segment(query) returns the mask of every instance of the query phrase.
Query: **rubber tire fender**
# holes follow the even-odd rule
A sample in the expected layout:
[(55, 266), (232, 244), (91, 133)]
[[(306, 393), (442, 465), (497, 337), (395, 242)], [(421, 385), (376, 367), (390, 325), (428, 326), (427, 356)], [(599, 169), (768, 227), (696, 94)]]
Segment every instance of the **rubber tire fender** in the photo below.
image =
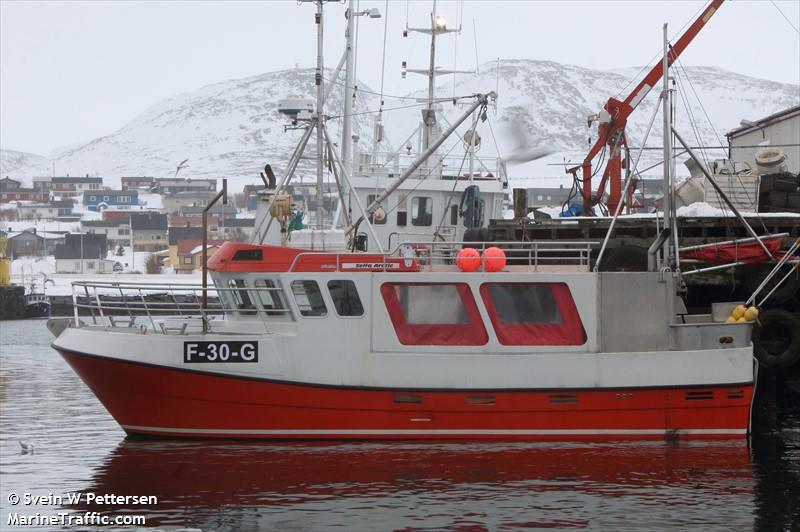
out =
[[(761, 365), (772, 368), (788, 368), (800, 361), (800, 318), (785, 310), (779, 309), (767, 309), (762, 312), (753, 328), (752, 336), (754, 355)], [(772, 326), (783, 326), (789, 335), (789, 342), (787, 347), (778, 353), (773, 353), (761, 344), (761, 335), (766, 328)]]
[(643, 247), (632, 245), (624, 245), (607, 251), (600, 264), (600, 271), (607, 272), (643, 272), (648, 270), (648, 261), (647, 250)]

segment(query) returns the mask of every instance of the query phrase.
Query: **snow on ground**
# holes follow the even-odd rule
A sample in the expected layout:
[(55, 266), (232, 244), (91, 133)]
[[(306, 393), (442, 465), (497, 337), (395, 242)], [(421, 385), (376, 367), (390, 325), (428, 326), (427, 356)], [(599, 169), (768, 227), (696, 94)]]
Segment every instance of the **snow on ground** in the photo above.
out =
[(128, 246), (122, 246), (122, 254), (118, 255), (119, 248), (112, 246), (109, 250), (106, 259), (120, 263), (123, 273), (145, 272), (145, 264), (151, 253), (142, 251), (131, 253), (131, 248)]
[[(697, 202), (686, 206), (681, 207), (676, 210), (677, 216), (689, 218), (696, 217), (723, 217), (736, 218), (732, 211), (720, 209), (703, 202)], [(741, 211), (739, 212), (745, 217), (760, 217), (764, 218), (777, 217), (800, 217), (800, 214), (794, 213), (782, 213), (778, 212), (760, 213)], [(536, 210), (547, 215), (554, 219), (559, 218), (559, 214), (563, 211), (562, 207), (541, 207)], [(663, 214), (662, 213), (640, 213), (625, 215), (620, 215), (620, 218), (652, 218)], [(528, 218), (533, 218), (532, 212)]]

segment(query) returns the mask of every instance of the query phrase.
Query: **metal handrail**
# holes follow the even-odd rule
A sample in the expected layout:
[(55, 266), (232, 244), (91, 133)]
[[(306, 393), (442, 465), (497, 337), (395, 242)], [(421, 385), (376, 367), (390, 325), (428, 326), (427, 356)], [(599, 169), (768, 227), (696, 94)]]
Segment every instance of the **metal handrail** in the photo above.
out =
[[(207, 323), (209, 315), (224, 315), (234, 313), (260, 316), (266, 329), (268, 325), (263, 316), (291, 315), (292, 311), (286, 303), (283, 308), (264, 308), (259, 292), (284, 292), (281, 287), (258, 287), (252, 286), (231, 288), (221, 287), (209, 288), (205, 291), (215, 293), (219, 299), (204, 308), (199, 295), (203, 290), (202, 285), (190, 284), (85, 281), (72, 282), (75, 326), (81, 327), (80, 309), (89, 310), (92, 325), (116, 327), (114, 316), (124, 316), (128, 317), (127, 327), (133, 327), (138, 316), (149, 322), (151, 331), (167, 333), (167, 329), (163, 327), (163, 322), (157, 322), (155, 318), (179, 317), (183, 319), (201, 318)], [(227, 292), (241, 292), (246, 291), (252, 306), (244, 307), (228, 308), (220, 296)]]
[[(533, 266), (535, 271), (543, 261), (556, 262), (566, 262), (589, 267), (591, 248), (597, 246), (597, 242), (585, 241), (566, 242), (558, 241), (528, 241), (524, 242), (514, 241), (482, 242), (448, 241), (441, 242), (421, 241), (407, 241), (398, 244), (393, 250), (387, 253), (373, 252), (366, 252), (362, 255), (378, 256), (386, 264), (395, 263), (399, 260), (416, 259), (429, 266), (434, 266), (434, 260), (438, 258), (437, 264), (451, 264), (455, 257), (452, 253), (454, 247), (471, 247), (482, 250), (491, 247), (497, 247), (510, 252), (527, 252), (527, 266)], [(303, 258), (316, 257), (334, 258), (336, 265), (336, 271), (341, 271), (341, 258), (356, 258), (363, 253), (341, 252), (310, 251), (298, 253), (293, 259), (288, 269), (289, 272), (296, 272), (298, 264)], [(403, 252), (408, 249), (415, 250), (415, 256), (409, 256)], [(445, 251), (437, 255), (433, 250), (438, 247)], [(387, 271), (385, 266), (373, 269), (379, 271)], [(553, 253), (567, 253), (567, 255), (553, 255)], [(520, 259), (516, 255), (513, 259)]]

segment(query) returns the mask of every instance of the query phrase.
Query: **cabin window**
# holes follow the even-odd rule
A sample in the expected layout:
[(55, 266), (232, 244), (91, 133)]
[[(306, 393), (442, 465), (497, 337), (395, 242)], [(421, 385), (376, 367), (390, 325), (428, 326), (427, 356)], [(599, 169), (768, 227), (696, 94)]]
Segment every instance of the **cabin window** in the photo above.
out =
[(305, 317), (321, 317), (327, 315), (327, 309), (323, 299), (321, 291), (316, 281), (308, 280), (296, 280), (291, 283), (292, 292), (301, 315)]
[(464, 283), (386, 283), (381, 286), (381, 292), (399, 341), (405, 345), (484, 345), (489, 340), (474, 299), (468, 285)]
[(407, 225), (407, 196), (404, 196), (398, 200), (397, 212), (396, 217), (397, 221), (396, 225), (399, 227), (403, 227)]
[(413, 226), (431, 226), (432, 224), (433, 211), (432, 198), (428, 197), (419, 196), (412, 199), (411, 208), (411, 221)]
[(362, 316), (364, 312), (357, 289), (353, 281), (349, 280), (331, 280), (327, 285), (338, 316)]
[[(370, 223), (375, 224), (381, 225), (386, 224), (388, 215), (384, 215), (382, 219), (378, 219), (374, 214), (370, 218)], [(367, 202), (365, 208), (372, 204), (380, 195), (374, 194), (369, 194), (367, 197)], [(381, 204), (381, 207), (385, 213), (387, 209)]]
[(484, 283), (479, 290), (500, 343), (504, 345), (583, 345), (586, 341), (586, 334), (569, 288), (565, 283)]
[(450, 210), (450, 225), (457, 225), (458, 223), (458, 214), (459, 206), (457, 205), (451, 205)]
[(253, 284), (256, 289), (256, 293), (261, 305), (265, 310), (267, 315), (274, 316), (280, 316), (286, 314), (286, 306), (283, 301), (281, 289), (276, 284), (273, 280), (263, 279), (257, 279)]
[(231, 279), (229, 282), (229, 286), (232, 290), (230, 292), (232, 296), (235, 306), (239, 310), (242, 315), (256, 315), (256, 308), (248, 293), (246, 281), (242, 279)]

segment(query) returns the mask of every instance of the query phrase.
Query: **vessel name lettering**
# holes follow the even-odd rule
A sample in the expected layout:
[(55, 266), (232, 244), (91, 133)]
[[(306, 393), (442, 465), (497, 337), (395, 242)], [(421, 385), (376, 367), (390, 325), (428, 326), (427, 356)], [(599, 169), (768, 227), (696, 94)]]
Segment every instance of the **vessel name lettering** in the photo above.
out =
[(223, 342), (184, 342), (183, 358), (185, 363), (247, 362), (258, 362), (258, 342), (234, 341), (227, 341)]

